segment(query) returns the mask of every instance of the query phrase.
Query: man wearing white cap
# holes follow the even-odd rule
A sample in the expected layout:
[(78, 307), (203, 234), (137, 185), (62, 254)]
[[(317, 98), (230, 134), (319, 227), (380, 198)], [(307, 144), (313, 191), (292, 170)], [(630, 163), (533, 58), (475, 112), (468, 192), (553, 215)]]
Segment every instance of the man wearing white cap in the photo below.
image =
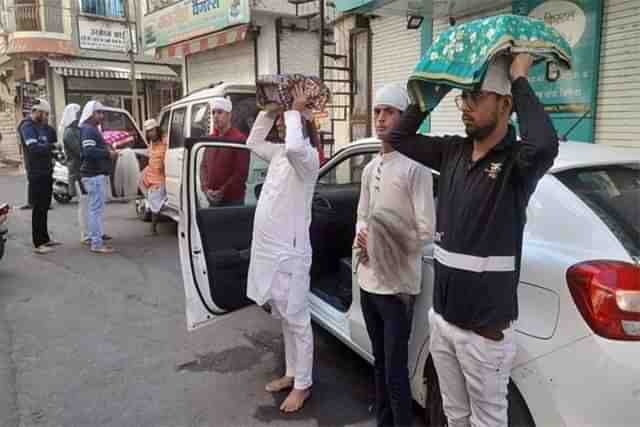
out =
[(435, 219), (431, 171), (414, 161), (397, 152), (388, 142), (392, 129), (400, 123), (400, 119), (409, 104), (405, 89), (396, 85), (386, 85), (376, 92), (374, 104), (374, 117), (377, 136), (382, 142), (382, 151), (364, 168), (357, 217), (355, 246), (360, 257), (356, 268), (358, 281), (361, 291), (361, 304), (368, 333), (371, 340), (375, 362), (376, 413), (378, 426), (409, 426), (413, 417), (408, 367), (408, 343), (410, 335), (414, 300), (421, 290), (421, 257), (425, 243), (433, 238)]
[(157, 235), (157, 224), (160, 211), (166, 201), (165, 176), (165, 172), (164, 161), (168, 146), (166, 139), (157, 123), (156, 119), (150, 119), (144, 122), (144, 129), (149, 146), (149, 161), (141, 176), (141, 186), (146, 196), (152, 214), (151, 231), (152, 236)]
[[(456, 100), (468, 137), (457, 136), (437, 137), (417, 135), (416, 131), (426, 116), (417, 106), (411, 106), (399, 126), (392, 132), (391, 143), (402, 153), (440, 172), (434, 258), (435, 275), (433, 309), (429, 312), (430, 351), (440, 384), (444, 410), (449, 426), (507, 426), (507, 393), (510, 374), (516, 352), (513, 325), (518, 316), (518, 284), (527, 204), (539, 181), (551, 166), (558, 152), (558, 137), (550, 119), (528, 82), (528, 74), (534, 58), (527, 54), (518, 54), (512, 57), (501, 57), (490, 65), (479, 92), (463, 92)], [(514, 107), (518, 117), (521, 139), (517, 139), (509, 120)]]
[(32, 109), (32, 114), (20, 124), (18, 129), (22, 142), (28, 181), (29, 202), (33, 204), (32, 217), (32, 235), (35, 254), (45, 254), (51, 251), (51, 247), (60, 244), (50, 238), (48, 231), (48, 212), (51, 201), (53, 184), (53, 175), (52, 152), (55, 141), (51, 141), (51, 133), (46, 122), (50, 109), (49, 103), (43, 99), (38, 99)]
[[(205, 151), (200, 171), (202, 190), (211, 206), (236, 205), (243, 205), (245, 196), (245, 186), (248, 174), (249, 162), (249, 151), (243, 150), (209, 148)], [(224, 140), (244, 143), (247, 136), (236, 128), (232, 127), (232, 102), (224, 97), (217, 97), (210, 102), (211, 114), (213, 125), (212, 137), (216, 137)]]
[(103, 106), (97, 101), (89, 101), (84, 108), (79, 123), (81, 133), (82, 153), (82, 163), (80, 169), (82, 184), (88, 195), (88, 232), (91, 243), (91, 251), (100, 254), (112, 254), (113, 248), (104, 245), (104, 214), (106, 193), (105, 189), (108, 176), (112, 168), (112, 163), (117, 157), (117, 152), (106, 143), (98, 127), (104, 119)]

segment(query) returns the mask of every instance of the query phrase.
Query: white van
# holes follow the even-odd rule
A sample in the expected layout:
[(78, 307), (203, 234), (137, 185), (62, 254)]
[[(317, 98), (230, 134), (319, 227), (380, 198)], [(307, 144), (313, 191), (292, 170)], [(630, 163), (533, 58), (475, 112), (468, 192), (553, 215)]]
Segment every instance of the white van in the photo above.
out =
[[(225, 97), (231, 100), (233, 105), (233, 126), (248, 135), (257, 114), (256, 98), (254, 85), (245, 85), (220, 82), (207, 88), (198, 90), (179, 100), (163, 108), (159, 116), (159, 123), (163, 134), (167, 136), (169, 145), (165, 161), (167, 202), (161, 213), (171, 218), (177, 222), (179, 218), (180, 193), (182, 177), (182, 165), (185, 143), (188, 138), (201, 138), (212, 134), (212, 126), (209, 102), (216, 97)], [(139, 200), (136, 204), (136, 210), (140, 219), (149, 219), (148, 210), (144, 200)]]

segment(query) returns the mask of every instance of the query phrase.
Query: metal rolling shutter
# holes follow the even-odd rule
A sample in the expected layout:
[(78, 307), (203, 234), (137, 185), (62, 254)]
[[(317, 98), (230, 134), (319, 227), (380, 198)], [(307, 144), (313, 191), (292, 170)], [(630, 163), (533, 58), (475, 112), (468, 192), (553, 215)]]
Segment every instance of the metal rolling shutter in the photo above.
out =
[(280, 51), (281, 73), (298, 73), (310, 75), (318, 75), (319, 71), (319, 34), (306, 31), (295, 31), (283, 29), (280, 34)]
[(391, 83), (406, 85), (407, 80), (420, 58), (421, 30), (407, 30), (407, 24), (406, 17), (394, 17), (373, 18), (371, 22), (372, 38), (372, 67), (373, 95), (382, 86)]
[(604, 6), (599, 77), (595, 130), (595, 142), (612, 145), (640, 147), (640, 75), (638, 71), (640, 67), (640, 50), (637, 43), (640, 38), (640, 17), (638, 0), (607, 0)]
[[(452, 90), (440, 103), (431, 115), (431, 134), (435, 134), (439, 135), (446, 134), (465, 134), (464, 126), (461, 120), (461, 114), (455, 104), (454, 98), (460, 92), (457, 90)], [(456, 23), (461, 23), (468, 22), (473, 20), (500, 14), (508, 14), (512, 12), (512, 6), (496, 9), (458, 19)], [(433, 35), (435, 40), (437, 36), (449, 28), (449, 17), (445, 18), (434, 20), (433, 27)]]
[(253, 39), (205, 51), (187, 56), (188, 90), (192, 91), (220, 81), (234, 83), (255, 84), (254, 52)]

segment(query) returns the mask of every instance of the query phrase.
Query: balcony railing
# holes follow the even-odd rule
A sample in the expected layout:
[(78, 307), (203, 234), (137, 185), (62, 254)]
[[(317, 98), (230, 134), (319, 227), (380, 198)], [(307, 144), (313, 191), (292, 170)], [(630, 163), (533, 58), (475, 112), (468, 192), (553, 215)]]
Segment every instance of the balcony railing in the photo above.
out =
[(15, 4), (15, 19), (16, 31), (42, 31), (60, 33), (64, 33), (63, 15), (63, 11), (62, 7), (56, 7), (44, 6), (36, 4)]

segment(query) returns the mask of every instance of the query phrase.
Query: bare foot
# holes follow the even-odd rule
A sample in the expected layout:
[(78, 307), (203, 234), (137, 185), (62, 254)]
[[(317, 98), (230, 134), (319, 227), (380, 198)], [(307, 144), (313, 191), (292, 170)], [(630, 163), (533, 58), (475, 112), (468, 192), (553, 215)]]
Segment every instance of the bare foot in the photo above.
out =
[(284, 376), (272, 381), (266, 385), (265, 390), (271, 393), (279, 392), (293, 387), (294, 379), (293, 377)]
[(293, 389), (285, 400), (281, 405), (280, 410), (286, 413), (291, 413), (299, 411), (304, 405), (305, 401), (311, 397), (311, 387), (303, 390)]

